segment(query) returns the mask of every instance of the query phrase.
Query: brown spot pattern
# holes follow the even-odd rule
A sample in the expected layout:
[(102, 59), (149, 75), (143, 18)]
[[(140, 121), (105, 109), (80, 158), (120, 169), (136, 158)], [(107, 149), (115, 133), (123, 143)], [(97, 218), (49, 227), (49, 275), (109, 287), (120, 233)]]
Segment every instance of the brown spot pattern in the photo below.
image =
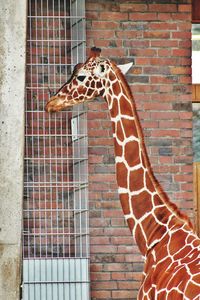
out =
[(130, 167), (132, 167), (139, 164), (140, 163), (139, 152), (139, 146), (137, 142), (135, 141), (131, 141), (127, 143), (126, 142), (125, 149), (125, 159)]
[(132, 191), (136, 191), (142, 189), (144, 186), (144, 172), (143, 168), (139, 168), (139, 169), (132, 171), (130, 171), (129, 184), (130, 190)]

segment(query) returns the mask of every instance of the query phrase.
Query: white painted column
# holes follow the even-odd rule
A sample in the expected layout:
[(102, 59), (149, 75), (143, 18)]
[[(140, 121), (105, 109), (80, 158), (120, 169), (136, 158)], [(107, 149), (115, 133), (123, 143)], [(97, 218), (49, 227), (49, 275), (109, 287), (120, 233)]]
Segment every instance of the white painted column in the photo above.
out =
[(24, 138), (24, 100), (25, 78), (25, 62), (26, 14), (27, 0), (9, 0), (5, 1), (0, 1), (0, 93), (0, 299), (11, 300), (16, 300), (20, 299), (21, 267), (21, 241), (22, 219), (23, 181), (23, 160)]

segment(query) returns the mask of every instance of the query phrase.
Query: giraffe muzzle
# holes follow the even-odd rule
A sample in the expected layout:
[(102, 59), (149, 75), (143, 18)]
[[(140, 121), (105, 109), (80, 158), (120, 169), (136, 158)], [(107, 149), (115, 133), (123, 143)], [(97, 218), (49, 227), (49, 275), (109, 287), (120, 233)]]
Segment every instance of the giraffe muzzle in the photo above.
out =
[(70, 106), (72, 105), (65, 100), (65, 97), (63, 97), (64, 99), (61, 98), (56, 96), (52, 96), (54, 97), (51, 97), (49, 101), (47, 103), (45, 107), (45, 111), (49, 113), (52, 112), (57, 112), (64, 109), (65, 108)]

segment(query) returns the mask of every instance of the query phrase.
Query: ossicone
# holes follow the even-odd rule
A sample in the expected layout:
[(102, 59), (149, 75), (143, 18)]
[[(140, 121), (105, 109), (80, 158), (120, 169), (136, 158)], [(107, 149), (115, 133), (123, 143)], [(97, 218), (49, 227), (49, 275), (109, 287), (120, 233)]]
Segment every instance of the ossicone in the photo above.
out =
[(90, 51), (90, 57), (99, 57), (101, 53), (101, 49), (96, 47), (92, 47)]

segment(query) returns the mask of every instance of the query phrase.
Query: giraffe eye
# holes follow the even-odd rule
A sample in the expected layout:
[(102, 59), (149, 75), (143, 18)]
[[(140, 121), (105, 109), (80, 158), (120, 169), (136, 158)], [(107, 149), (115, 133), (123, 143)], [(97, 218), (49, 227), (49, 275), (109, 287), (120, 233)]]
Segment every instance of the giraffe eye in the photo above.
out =
[(77, 79), (81, 82), (83, 82), (86, 77), (87, 76), (81, 75), (76, 77), (78, 78)]
[(100, 69), (102, 73), (106, 70), (105, 69), (104, 65), (100, 65)]

